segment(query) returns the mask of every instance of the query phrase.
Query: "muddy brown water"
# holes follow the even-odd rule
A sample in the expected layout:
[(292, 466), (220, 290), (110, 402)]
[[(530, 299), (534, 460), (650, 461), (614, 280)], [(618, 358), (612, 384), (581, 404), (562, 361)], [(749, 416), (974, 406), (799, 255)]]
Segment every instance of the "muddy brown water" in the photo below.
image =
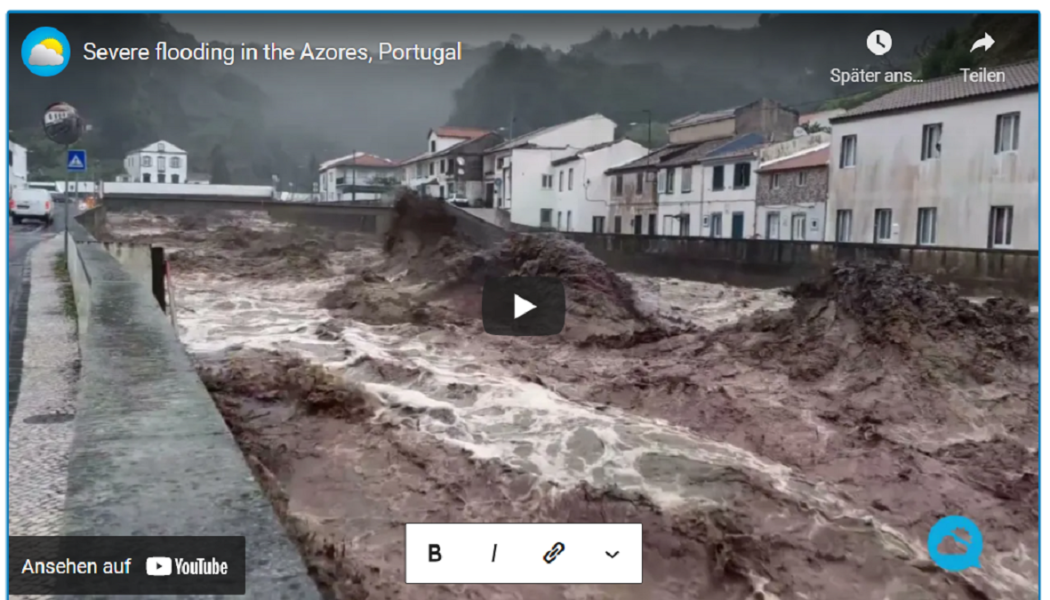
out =
[[(461, 298), (428, 298), (428, 287), (401, 268), (385, 270), (382, 249), (365, 241), (330, 256), (330, 268), (321, 278), (273, 276), (246, 284), (239, 273), (219, 273), (206, 260), (175, 272), (181, 338), (205, 369), (221, 372), (233, 363), (258, 382), (296, 356), (318, 365), (367, 399), (367, 419), (303, 410), (303, 392), (215, 393), (218, 403), (324, 589), (333, 598), (901, 598), (1036, 598), (1038, 565), (1037, 368), (1017, 359), (1008, 379), (988, 374), (1002, 364), (968, 360), (973, 340), (933, 343), (919, 369), (914, 356), (877, 349), (848, 318), (820, 331), (821, 339), (834, 341), (832, 353), (806, 336), (780, 338), (780, 321), (721, 334), (751, 312), (786, 310), (793, 302), (775, 293), (630, 276), (644, 307), (700, 329), (631, 347), (607, 348), (572, 341), (490, 338), (462, 312)], [(642, 522), (646, 536), (642, 586), (404, 586), (402, 523), (415, 521)], [(984, 569), (953, 576), (931, 566), (925, 552), (925, 535), (938, 517), (963, 513), (981, 524), (985, 537)], [(356, 275), (360, 293), (383, 311), (341, 312), (318, 308), (323, 295)], [(428, 318), (407, 318), (423, 296)], [(181, 241), (208, 257), (207, 242)], [(811, 320), (831, 319), (825, 310)]]

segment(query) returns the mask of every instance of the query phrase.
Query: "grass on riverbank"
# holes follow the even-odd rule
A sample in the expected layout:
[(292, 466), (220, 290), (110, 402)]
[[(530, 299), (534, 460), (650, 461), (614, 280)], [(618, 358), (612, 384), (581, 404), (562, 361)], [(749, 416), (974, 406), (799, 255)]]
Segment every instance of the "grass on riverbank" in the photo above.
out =
[(63, 310), (67, 317), (76, 322), (78, 317), (75, 297), (72, 283), (68, 267), (67, 257), (65, 252), (60, 252), (56, 257), (53, 267), (54, 274), (61, 284), (62, 304)]

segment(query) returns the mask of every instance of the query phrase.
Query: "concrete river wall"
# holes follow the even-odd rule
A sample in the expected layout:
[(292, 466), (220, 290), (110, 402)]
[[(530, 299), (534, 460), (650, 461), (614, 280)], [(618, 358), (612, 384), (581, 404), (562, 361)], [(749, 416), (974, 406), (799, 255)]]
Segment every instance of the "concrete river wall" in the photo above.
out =
[(270, 502), (254, 479), (242, 453), (148, 285), (149, 246), (100, 245), (82, 224), (94, 228), (103, 213), (90, 211), (71, 224), (68, 264), (77, 306), (81, 369), (68, 479), (65, 536), (245, 536), (247, 557), (246, 597), (317, 600), (321, 597), (293, 543), (289, 540)]

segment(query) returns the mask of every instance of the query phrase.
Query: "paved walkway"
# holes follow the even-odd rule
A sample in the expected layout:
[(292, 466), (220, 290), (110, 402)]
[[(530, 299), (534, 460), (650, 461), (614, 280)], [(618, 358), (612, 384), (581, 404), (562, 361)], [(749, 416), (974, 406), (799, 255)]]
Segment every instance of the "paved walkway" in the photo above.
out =
[(54, 262), (64, 249), (61, 236), (37, 244), (30, 252), (30, 285), (19, 402), (11, 420), (9, 435), (9, 536), (48, 536), (61, 534), (66, 494), (69, 453), (72, 440), (79, 353), (76, 336), (76, 323), (64, 309), (64, 283), (57, 280), (54, 271)]

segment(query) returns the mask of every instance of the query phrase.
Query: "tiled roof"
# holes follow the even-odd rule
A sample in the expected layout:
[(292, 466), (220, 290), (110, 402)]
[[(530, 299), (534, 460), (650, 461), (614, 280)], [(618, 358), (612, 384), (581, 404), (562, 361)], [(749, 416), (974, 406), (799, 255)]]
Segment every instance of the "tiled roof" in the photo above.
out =
[(457, 127), (448, 126), (450, 127), (440, 127), (433, 130), (434, 133), (440, 137), (444, 137), (466, 139), (475, 139), (491, 132), (488, 130), (475, 128)]
[(1039, 60), (1034, 60), (1016, 64), (990, 68), (989, 71), (1001, 71), (1004, 75), (1003, 82), (965, 82), (961, 73), (906, 86), (875, 99), (849, 111), (844, 115), (832, 119), (832, 123), (873, 115), (884, 112), (910, 109), (928, 105), (1038, 87), (1039, 83)]
[(325, 162), (320, 165), (319, 171), (323, 171), (338, 166), (354, 166), (384, 168), (391, 168), (399, 166), (398, 162), (393, 160), (384, 158), (371, 154), (363, 152), (359, 152), (342, 157)]
[(583, 155), (612, 146), (624, 140), (622, 138), (589, 146), (579, 150), (568, 156), (552, 161), (552, 166), (557, 166), (578, 160)]
[(681, 166), (699, 163), (708, 153), (719, 148), (734, 139), (733, 137), (725, 137), (711, 140), (697, 144), (685, 152), (660, 163), (660, 167), (667, 166)]
[(606, 173), (615, 172), (622, 172), (651, 167), (658, 167), (662, 162), (678, 156), (701, 144), (697, 143), (688, 143), (686, 144), (669, 144), (656, 149), (645, 156), (607, 170)]
[(673, 120), (669, 124), (669, 129), (673, 129), (691, 126), (704, 123), (718, 121), (733, 117), (738, 107), (734, 107), (713, 112), (695, 113)]
[(747, 155), (754, 153), (760, 148), (766, 145), (765, 137), (760, 133), (749, 133), (737, 137), (703, 156), (701, 160), (724, 159)]
[(593, 114), (573, 120), (538, 129), (511, 139), (486, 151), (487, 153), (491, 153), (520, 147), (529, 143), (529, 140), (537, 136), (557, 129), (569, 124), (588, 119), (598, 117), (604, 118), (604, 116), (599, 114)]
[(821, 145), (784, 157), (762, 164), (756, 171), (761, 173), (827, 166), (830, 158), (830, 144), (821, 144)]

